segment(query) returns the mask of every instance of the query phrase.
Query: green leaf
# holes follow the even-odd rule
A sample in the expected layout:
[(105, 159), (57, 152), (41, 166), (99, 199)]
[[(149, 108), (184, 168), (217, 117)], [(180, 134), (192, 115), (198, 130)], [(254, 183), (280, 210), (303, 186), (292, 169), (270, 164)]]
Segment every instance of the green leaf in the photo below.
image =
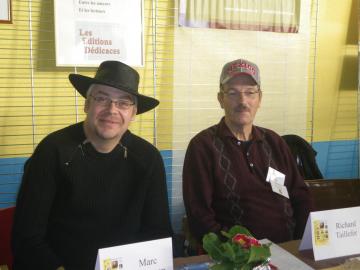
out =
[(235, 261), (235, 254), (234, 249), (232, 244), (228, 242), (226, 242), (222, 244), (222, 248), (224, 252), (223, 251), (223, 255), (231, 261)]
[(236, 225), (232, 227), (228, 232), (229, 235), (231, 235), (231, 238), (235, 236), (237, 234), (244, 234), (248, 236), (252, 236), (252, 235), (245, 227), (238, 225)]
[(267, 260), (271, 255), (269, 246), (263, 245), (265, 246), (252, 246), (250, 249), (250, 255), (247, 262), (250, 263), (261, 263)]
[(218, 237), (215, 233), (207, 233), (203, 238), (203, 247), (205, 250), (213, 260), (217, 261), (221, 261), (223, 257), (223, 253), (221, 249), (220, 248), (222, 244)]
[(248, 236), (252, 236), (252, 234), (244, 227), (240, 225), (234, 225), (228, 232), (222, 231), (221, 230), (221, 234), (225, 236), (227, 238), (231, 240), (236, 234), (244, 234)]
[(231, 234), (228, 233), (224, 231), (221, 231), (221, 234), (227, 238), (230, 239), (232, 238)]
[(233, 245), (233, 249), (235, 253), (235, 258), (234, 262), (237, 264), (241, 263), (243, 264), (248, 261), (248, 259), (250, 255), (250, 250), (246, 249), (243, 249), (240, 245), (234, 244)]

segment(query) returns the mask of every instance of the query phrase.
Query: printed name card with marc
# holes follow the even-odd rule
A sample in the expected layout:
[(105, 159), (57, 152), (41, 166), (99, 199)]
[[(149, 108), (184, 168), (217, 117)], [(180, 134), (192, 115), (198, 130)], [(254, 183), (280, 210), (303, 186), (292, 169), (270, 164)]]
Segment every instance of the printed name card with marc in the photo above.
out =
[(173, 270), (173, 264), (172, 243), (171, 238), (166, 238), (162, 239), (136, 243), (100, 249), (99, 249), (96, 263), (95, 270), (135, 270), (139, 269), (148, 270)]
[(346, 208), (314, 212), (311, 212), (308, 218), (305, 230), (301, 244), (299, 248), (300, 250), (313, 249), (315, 261), (320, 260), (357, 254), (360, 254), (360, 207), (352, 207), (350, 208)]

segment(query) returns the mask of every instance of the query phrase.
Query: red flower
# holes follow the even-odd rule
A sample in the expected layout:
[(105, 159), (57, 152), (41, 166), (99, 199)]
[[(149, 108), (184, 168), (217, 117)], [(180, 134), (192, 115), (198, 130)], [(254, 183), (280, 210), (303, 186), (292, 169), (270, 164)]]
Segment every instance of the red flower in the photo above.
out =
[(256, 239), (254, 237), (248, 236), (244, 234), (236, 234), (232, 239), (233, 243), (239, 244), (240, 245), (245, 248), (249, 248), (252, 246), (261, 246), (260, 242)]

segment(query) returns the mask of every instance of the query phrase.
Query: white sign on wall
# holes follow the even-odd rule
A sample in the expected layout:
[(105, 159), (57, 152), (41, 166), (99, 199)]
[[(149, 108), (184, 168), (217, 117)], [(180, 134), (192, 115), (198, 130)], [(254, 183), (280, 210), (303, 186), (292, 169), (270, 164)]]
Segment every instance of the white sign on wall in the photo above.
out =
[(143, 0), (55, 0), (54, 8), (55, 20), (56, 66), (98, 66), (103, 60), (117, 60), (125, 63), (131, 66), (143, 66)]
[(5, 22), (3, 23), (11, 22), (11, 4), (10, 0), (0, 0), (0, 22)]

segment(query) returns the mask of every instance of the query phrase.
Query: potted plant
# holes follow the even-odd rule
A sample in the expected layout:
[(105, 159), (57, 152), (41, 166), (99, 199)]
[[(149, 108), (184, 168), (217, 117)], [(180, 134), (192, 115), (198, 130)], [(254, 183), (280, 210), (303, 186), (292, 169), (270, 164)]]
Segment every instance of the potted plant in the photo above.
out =
[(245, 227), (236, 225), (227, 232), (222, 231), (221, 233), (224, 237), (226, 241), (222, 241), (216, 233), (207, 233), (203, 238), (203, 247), (214, 262), (210, 269), (215, 270), (273, 270), (278, 268), (270, 264), (270, 244), (262, 244), (255, 238), (252, 235)]

